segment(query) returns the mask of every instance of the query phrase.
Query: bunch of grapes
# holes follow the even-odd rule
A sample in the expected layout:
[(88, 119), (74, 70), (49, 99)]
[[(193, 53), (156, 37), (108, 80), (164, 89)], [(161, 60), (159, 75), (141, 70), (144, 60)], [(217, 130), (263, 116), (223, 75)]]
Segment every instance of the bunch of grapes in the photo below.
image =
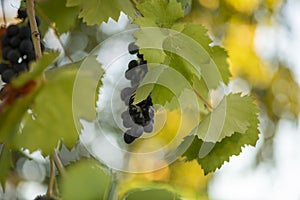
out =
[(38, 195), (40, 196), (38, 196), (33, 200), (55, 200), (52, 198), (47, 198), (49, 197)]
[[(29, 62), (36, 59), (36, 57), (31, 36), (30, 22), (26, 23), (27, 14), (25, 10), (18, 10), (18, 18), (23, 20), (26, 25), (20, 26), (13, 24), (7, 27), (6, 32), (2, 39), (2, 54), (3, 62), (0, 63), (0, 71), (1, 77), (3, 82), (8, 83), (15, 77), (24, 72), (28, 71), (29, 67)], [(40, 19), (36, 15), (36, 22), (39, 27), (40, 24)], [(44, 46), (41, 41), (41, 48), (43, 52)], [(40, 30), (39, 32), (40, 36), (41, 34)]]
[(137, 88), (140, 82), (146, 74), (148, 70), (147, 66), (147, 62), (139, 52), (138, 46), (133, 43), (129, 43), (128, 49), (130, 54), (137, 54), (138, 60), (131, 60), (128, 65), (128, 69), (125, 73), (125, 78), (131, 81), (131, 87), (124, 88), (121, 92), (121, 99), (128, 105), (128, 109), (122, 113), (121, 118), (122, 116), (124, 127), (128, 128), (124, 135), (124, 141), (128, 144), (132, 143), (135, 139), (142, 136), (143, 132), (147, 132), (149, 133), (153, 131), (154, 117), (154, 111), (151, 96), (149, 95), (146, 99), (135, 105), (133, 104), (134, 100), (134, 96), (133, 95)]

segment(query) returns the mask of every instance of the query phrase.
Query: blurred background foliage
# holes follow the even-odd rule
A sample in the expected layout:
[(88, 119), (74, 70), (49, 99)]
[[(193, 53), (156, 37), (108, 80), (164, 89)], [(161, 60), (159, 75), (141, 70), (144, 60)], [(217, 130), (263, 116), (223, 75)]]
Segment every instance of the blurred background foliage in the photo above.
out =
[[(214, 44), (223, 46), (228, 50), (230, 68), (232, 75), (232, 80), (237, 80), (236, 85), (243, 90), (250, 90), (256, 97), (261, 110), (260, 117), (262, 122), (260, 127), (262, 144), (256, 156), (256, 165), (267, 162), (273, 164), (273, 143), (280, 120), (286, 119), (296, 123), (300, 112), (300, 89), (290, 65), (276, 52), (268, 58), (263, 57), (257, 52), (255, 43), (258, 27), (262, 25), (271, 27), (284, 22), (281, 14), (286, 1), (282, 0), (179, 0), (185, 5), (186, 15), (184, 21), (191, 22), (204, 25), (208, 30), (208, 34), (213, 38)], [(186, 199), (209, 199), (207, 189), (212, 175), (204, 176), (203, 171), (196, 161), (189, 162), (179, 159), (171, 165), (154, 172), (141, 174), (118, 173), (115, 178), (119, 181), (115, 188), (118, 192), (118, 199), (127, 195), (128, 199), (141, 198), (139, 197), (130, 197), (129, 192), (133, 189), (154, 188), (177, 192)], [(54, 44), (50, 36), (55, 35), (58, 43), (63, 45), (59, 49), (63, 52), (54, 65), (59, 66), (67, 63), (80, 60), (85, 56), (101, 42), (124, 27), (117, 28), (111, 32), (105, 32), (101, 27), (95, 26), (88, 27), (78, 19), (74, 28), (70, 31), (61, 35), (53, 30), (41, 30), (45, 33), (52, 33), (46, 38), (46, 47), (50, 49), (58, 48)], [(37, 191), (44, 191), (46, 187), (45, 183), (48, 179), (46, 175), (49, 170), (43, 159), (31, 161), (30, 157), (18, 159), (25, 155), (15, 154), (15, 160), (18, 164), (16, 171), (9, 176), (10, 183), (7, 192), (14, 197), (14, 191), (11, 185), (18, 185), (25, 180), (38, 182), (42, 184)], [(76, 147), (75, 150), (69, 151), (64, 148), (59, 152), (65, 165), (71, 161), (86, 156), (86, 152), (81, 152), (80, 147)], [(172, 132), (165, 127), (161, 133), (151, 139), (153, 143), (158, 142), (168, 142), (168, 138), (161, 137), (164, 131)], [(182, 115), (178, 112), (174, 111), (169, 114), (173, 120), (165, 123), (173, 124)], [(144, 149), (149, 141), (145, 144), (141, 140), (136, 146), (137, 152), (142, 144)], [(7, 21), (13, 21), (15, 17), (7, 17)], [(27, 186), (21, 185), (24, 190), (18, 189), (24, 192)], [(47, 21), (41, 14), (42, 20)]]

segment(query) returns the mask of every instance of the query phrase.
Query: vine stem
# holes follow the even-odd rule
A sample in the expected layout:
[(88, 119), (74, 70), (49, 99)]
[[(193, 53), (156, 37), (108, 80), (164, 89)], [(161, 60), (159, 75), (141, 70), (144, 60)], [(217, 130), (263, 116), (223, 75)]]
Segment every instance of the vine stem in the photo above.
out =
[(74, 62), (66, 48), (60, 38), (60, 35), (57, 30), (55, 26), (51, 21), (48, 16), (44, 14), (44, 12), (40, 8), (39, 6), (35, 6), (35, 8), (37, 11), (40, 16), (41, 14), (42, 19), (44, 19), (49, 26), (49, 27), (53, 29), (54, 33), (54, 34), (60, 45), (61, 46), (64, 53), (67, 58), (73, 63), (74, 63)]
[(49, 199), (50, 198), (53, 196), (53, 191), (55, 180), (55, 167), (53, 157), (50, 157), (50, 178), (47, 191), (46, 195)]
[(32, 39), (34, 47), (36, 58), (37, 59), (41, 58), (42, 56), (41, 48), (40, 43), (40, 36), (37, 25), (35, 17), (34, 2), (34, 0), (26, 0), (27, 8), (27, 14), (29, 19), (31, 31), (32, 31)]
[(2, 16), (3, 15), (4, 26), (6, 26), (7, 23), (5, 13), (4, 4), (4, 0), (1, 0)]
[(213, 108), (211, 104), (198, 92), (194, 87), (193, 90), (199, 98), (206, 106), (210, 112), (214, 109)]
[(66, 171), (56, 151), (57, 150), (54, 150), (53, 155), (53, 157), (55, 164), (59, 171), (62, 176), (64, 176), (66, 173)]

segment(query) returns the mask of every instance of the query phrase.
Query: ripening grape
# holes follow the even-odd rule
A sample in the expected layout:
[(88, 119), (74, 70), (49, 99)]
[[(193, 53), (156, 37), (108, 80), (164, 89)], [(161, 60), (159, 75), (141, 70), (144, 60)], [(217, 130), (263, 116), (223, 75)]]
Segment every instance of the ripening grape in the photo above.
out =
[(12, 63), (17, 63), (19, 59), (21, 56), (20, 52), (16, 49), (12, 49), (12, 50), (8, 52), (7, 56), (7, 60), (8, 60)]
[(16, 25), (10, 25), (6, 30), (6, 34), (10, 37), (17, 35), (19, 32), (19, 27)]
[(134, 42), (130, 43), (128, 46), (128, 50), (130, 54), (134, 54), (138, 53), (139, 49), (138, 51), (138, 46), (134, 44)]
[(31, 40), (27, 39), (23, 40), (20, 44), (19, 49), (21, 53), (26, 54), (31, 52), (34, 51), (33, 44)]
[(6, 69), (6, 70), (2, 72), (1, 77), (2, 81), (6, 83), (9, 83), (15, 76), (16, 78), (17, 73), (12, 69)]

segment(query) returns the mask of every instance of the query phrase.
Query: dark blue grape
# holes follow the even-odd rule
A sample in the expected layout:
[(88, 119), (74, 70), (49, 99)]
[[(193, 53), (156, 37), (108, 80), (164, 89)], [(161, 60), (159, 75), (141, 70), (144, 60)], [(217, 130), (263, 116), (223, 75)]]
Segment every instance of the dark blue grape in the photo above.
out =
[(128, 50), (130, 54), (134, 54), (138, 53), (139, 50), (137, 49), (139, 49), (137, 45), (134, 44), (134, 42), (130, 43), (128, 46)]
[(8, 46), (10, 42), (10, 38), (6, 35), (4, 35), (2, 39), (2, 48)]
[(137, 138), (133, 136), (126, 133), (124, 135), (124, 139), (125, 143), (130, 144)]
[(6, 29), (6, 33), (9, 37), (16, 36), (19, 32), (19, 27), (18, 26), (13, 24), (13, 25), (8, 26), (7, 31)]
[(19, 73), (28, 71), (28, 65), (26, 63), (22, 62), (23, 63), (17, 63), (13, 64), (13, 69), (17, 72)]
[(1, 76), (2, 81), (6, 83), (10, 83), (13, 78), (17, 76), (17, 73), (12, 69), (7, 69), (4, 71), (3, 72)]
[(27, 18), (27, 13), (25, 9), (18, 9), (18, 10), (17, 14), (18, 12), (17, 17), (19, 19), (23, 19)]
[(20, 44), (19, 49), (21, 53), (26, 54), (27, 54), (34, 51), (34, 49), (32, 41), (28, 39), (23, 40)]
[(20, 45), (21, 41), (20, 37), (18, 36), (19, 35), (15, 36), (10, 39), (10, 43), (9, 43), (12, 48), (18, 47)]
[(8, 60), (12, 63), (18, 63), (18, 61), (21, 56), (20, 52), (16, 49), (12, 49), (12, 50), (8, 52), (7, 56), (7, 60)]
[(9, 69), (9, 65), (5, 63), (0, 63), (0, 74), (1, 74), (7, 69)]
[(6, 60), (8, 59), (7, 55), (8, 57), (8, 53), (13, 49), (9, 46), (7, 46), (3, 48), (2, 51), (2, 57), (5, 61)]
[(30, 27), (26, 26), (22, 26), (21, 28), (20, 26), (20, 30), (19, 37), (22, 39), (30, 39), (31, 37), (31, 31)]

